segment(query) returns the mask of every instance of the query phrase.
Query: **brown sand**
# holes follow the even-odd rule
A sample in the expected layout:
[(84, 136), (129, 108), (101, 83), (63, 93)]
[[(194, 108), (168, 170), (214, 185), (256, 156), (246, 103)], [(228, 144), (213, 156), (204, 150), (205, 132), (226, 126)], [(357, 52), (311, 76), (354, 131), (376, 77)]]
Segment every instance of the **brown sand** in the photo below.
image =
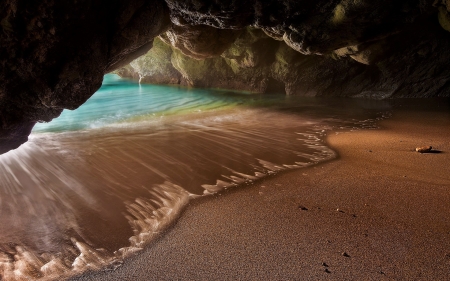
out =
[[(335, 280), (450, 280), (450, 113), (408, 112), (398, 111), (392, 118), (381, 123), (382, 129), (329, 135), (328, 142), (340, 153), (340, 159), (314, 167), (286, 173), (262, 181), (248, 188), (239, 188), (211, 197), (193, 201), (175, 225), (145, 250), (127, 260), (115, 271), (89, 272), (72, 280)], [(429, 144), (442, 153), (419, 154), (413, 149)]]

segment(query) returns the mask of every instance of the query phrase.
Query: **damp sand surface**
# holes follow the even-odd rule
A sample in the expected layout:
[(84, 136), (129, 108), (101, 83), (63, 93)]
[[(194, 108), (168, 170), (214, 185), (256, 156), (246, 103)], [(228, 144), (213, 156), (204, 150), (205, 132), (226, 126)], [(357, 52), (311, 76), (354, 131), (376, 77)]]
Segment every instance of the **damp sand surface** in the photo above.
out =
[[(376, 128), (377, 121), (389, 116), (391, 106), (390, 102), (342, 99), (324, 99), (263, 95), (219, 91), (197, 90), (148, 85), (139, 85), (106, 75), (103, 87), (85, 104), (75, 111), (64, 111), (59, 119), (35, 127), (29, 141), (18, 149), (0, 156), (0, 279), (5, 281), (28, 280), (61, 280), (88, 270), (113, 270), (121, 267), (124, 261), (150, 245), (170, 226), (175, 224), (187, 205), (206, 197), (216, 198), (215, 193), (251, 185), (265, 178), (294, 169), (301, 169), (334, 159), (337, 153), (324, 142), (327, 133)], [(232, 225), (236, 217), (226, 217)], [(201, 214), (197, 221), (202, 221), (205, 214)], [(246, 227), (237, 223), (235, 227)]]
[[(442, 110), (424, 109), (415, 105), (396, 106), (392, 118), (380, 122), (380, 129), (331, 134), (327, 138), (327, 143), (339, 153), (338, 159), (312, 167), (282, 173), (275, 177), (264, 179), (251, 186), (231, 189), (212, 196), (191, 201), (179, 220), (144, 251), (124, 261), (122, 266), (113, 271), (88, 272), (70, 280), (445, 280), (450, 276), (450, 130), (450, 112), (446, 109)], [(435, 153), (421, 154), (414, 151), (416, 146), (432, 145)]]

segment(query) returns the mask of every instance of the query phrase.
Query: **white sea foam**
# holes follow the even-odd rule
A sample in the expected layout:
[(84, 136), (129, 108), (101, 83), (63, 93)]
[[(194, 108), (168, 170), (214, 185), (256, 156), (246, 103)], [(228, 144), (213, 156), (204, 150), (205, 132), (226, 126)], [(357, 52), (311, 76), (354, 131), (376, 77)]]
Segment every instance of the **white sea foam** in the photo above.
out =
[(313, 165), (336, 157), (335, 152), (325, 145), (324, 139), (329, 130), (350, 130), (354, 128), (374, 128), (374, 119), (341, 117), (334, 113), (320, 115), (303, 113), (303, 107), (293, 109), (277, 108), (273, 109), (247, 108), (191, 113), (186, 115), (156, 116), (134, 122), (105, 123), (101, 120), (91, 124), (94, 129), (53, 133), (38, 133), (30, 135), (30, 141), (18, 149), (0, 156), (0, 280), (56, 280), (90, 269), (114, 269), (121, 265), (123, 259), (137, 252), (164, 232), (176, 219), (191, 199), (217, 193), (225, 189), (250, 184), (262, 178), (284, 171)]

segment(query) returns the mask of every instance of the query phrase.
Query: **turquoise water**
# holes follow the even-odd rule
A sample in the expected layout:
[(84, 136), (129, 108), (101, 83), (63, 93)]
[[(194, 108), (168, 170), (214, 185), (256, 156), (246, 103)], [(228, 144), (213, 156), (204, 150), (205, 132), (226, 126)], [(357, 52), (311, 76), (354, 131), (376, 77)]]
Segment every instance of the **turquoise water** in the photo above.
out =
[(233, 106), (245, 103), (250, 103), (255, 99), (256, 95), (219, 90), (194, 89), (190, 89), (182, 87), (139, 84), (135, 82), (120, 78), (117, 74), (106, 74), (104, 78), (101, 88), (84, 104), (76, 110), (64, 110), (60, 116), (49, 123), (39, 123), (34, 127), (33, 132), (58, 132), (93, 129), (107, 126), (112, 124), (130, 121), (138, 117), (150, 119), (154, 117), (216, 109), (228, 106)]
[(376, 127), (375, 122), (390, 108), (388, 103), (361, 100), (317, 99), (272, 95), (259, 95), (220, 90), (190, 89), (179, 87), (144, 85), (122, 79), (115, 75), (106, 75), (102, 87), (86, 103), (76, 110), (63, 112), (60, 117), (49, 123), (36, 125), (28, 142), (18, 149), (0, 156), (0, 274), (0, 280), (61, 280), (61, 277), (91, 269), (120, 266), (122, 260), (151, 242), (160, 233), (175, 221), (190, 200), (252, 183), (260, 179), (286, 170), (303, 168), (335, 158), (336, 154), (324, 141), (328, 133)]

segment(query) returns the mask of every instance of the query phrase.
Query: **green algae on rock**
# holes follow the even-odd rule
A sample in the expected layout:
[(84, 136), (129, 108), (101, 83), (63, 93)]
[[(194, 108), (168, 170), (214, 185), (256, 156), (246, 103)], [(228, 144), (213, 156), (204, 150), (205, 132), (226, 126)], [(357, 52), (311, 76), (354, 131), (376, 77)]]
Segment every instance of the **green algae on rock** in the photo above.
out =
[[(396, 97), (433, 97), (448, 95), (449, 87), (448, 82), (450, 77), (445, 70), (448, 53), (432, 51), (437, 49), (442, 50), (450, 46), (450, 38), (431, 16), (406, 27), (401, 30), (369, 42), (343, 47), (323, 56), (305, 55), (293, 49), (283, 41), (277, 40), (260, 29), (248, 27), (242, 30), (233, 43), (217, 57), (201, 59), (192, 57), (191, 53), (174, 47), (164, 49), (171, 57), (172, 64), (181, 77), (179, 84), (195, 87), (207, 87), (260, 92), (277, 92), (292, 95), (315, 96), (340, 96), (382, 99)], [(124, 77), (139, 77), (125, 69), (120, 71)], [(149, 77), (142, 80), (150, 83), (161, 83)], [(165, 76), (172, 77), (173, 72), (167, 72)], [(162, 38), (168, 37), (162, 34)]]

